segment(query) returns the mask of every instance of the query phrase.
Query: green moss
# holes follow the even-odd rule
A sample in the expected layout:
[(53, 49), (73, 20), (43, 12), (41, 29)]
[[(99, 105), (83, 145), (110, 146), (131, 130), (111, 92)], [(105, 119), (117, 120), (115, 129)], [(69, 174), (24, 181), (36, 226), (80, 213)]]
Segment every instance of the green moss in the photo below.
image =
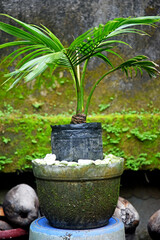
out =
[[(30, 160), (36, 156), (43, 156), (47, 153), (51, 152), (51, 145), (50, 140), (51, 130), (50, 125), (70, 123), (70, 117), (65, 117), (74, 113), (76, 102), (74, 85), (69, 74), (60, 70), (52, 74), (48, 71), (41, 75), (37, 80), (27, 84), (22, 84), (7, 93), (8, 83), (0, 88), (0, 146), (1, 156), (13, 160), (12, 164), (0, 164), (4, 166), (3, 171), (10, 172), (27, 168), (31, 166)], [(159, 112), (160, 100), (158, 92), (159, 88), (159, 78), (143, 81), (139, 79), (127, 79), (120, 73), (116, 73), (113, 77), (109, 77), (99, 84), (91, 101), (91, 106), (88, 112), (96, 112), (102, 115), (96, 116), (88, 117), (88, 122), (95, 121), (101, 122), (103, 127), (103, 144), (105, 153), (112, 153), (118, 156), (124, 156), (127, 168), (132, 169), (151, 168), (149, 169), (160, 168), (158, 154), (160, 151), (160, 132), (159, 128), (160, 124), (160, 117)], [(86, 80), (85, 93), (87, 95), (94, 82), (106, 71), (106, 67), (103, 63), (86, 73)], [(7, 64), (1, 65), (0, 78), (0, 84), (4, 81), (3, 75), (9, 71)], [(129, 81), (134, 86), (132, 90), (123, 89), (120, 82), (127, 84)], [(112, 62), (116, 65), (117, 58), (112, 57)], [(141, 157), (141, 154), (147, 154), (146, 157)], [(65, 113), (65, 115), (58, 115), (61, 113)], [(33, 113), (37, 114), (34, 117)]]
[[(101, 122), (103, 129), (103, 150), (105, 154), (111, 153), (117, 156), (124, 157), (126, 169), (138, 170), (139, 169), (160, 169), (160, 165), (159, 161), (160, 155), (160, 115), (158, 114), (153, 115), (147, 114), (143, 114), (139, 115), (135, 114), (125, 114), (123, 115), (115, 114), (104, 116), (93, 116), (88, 118), (88, 122)], [(37, 158), (43, 158), (46, 154), (51, 152), (51, 129), (50, 125), (69, 124), (70, 122), (70, 118), (62, 115), (53, 116), (27, 115), (10, 114), (5, 116), (0, 117), (0, 148), (1, 156), (5, 156), (4, 162), (0, 163), (3, 167), (2, 171), (7, 172), (13, 172), (17, 170), (24, 170), (31, 167), (31, 160)], [(9, 159), (13, 163), (5, 163), (5, 159)], [(10, 139), (7, 142), (3, 139)]]
[[(0, 90), (0, 111), (5, 112), (5, 114), (20, 112), (24, 114), (28, 114), (37, 113), (42, 115), (49, 114), (58, 114), (67, 113), (71, 114), (75, 111), (76, 101), (74, 83), (71, 78), (70, 74), (60, 69), (51, 74), (50, 70), (46, 71), (34, 81), (24, 84), (23, 81), (16, 87), (9, 92), (6, 91), (9, 85), (9, 82), (2, 86)], [(127, 79), (121, 72), (117, 72), (111, 76), (109, 76), (100, 83), (95, 92), (91, 100), (91, 104), (89, 108), (89, 114), (96, 111), (96, 114), (104, 114), (117, 113), (121, 112), (122, 114), (139, 112), (158, 113), (160, 112), (159, 108), (160, 102), (158, 91), (159, 91), (159, 78), (143, 81), (141, 80), (140, 76), (132, 79)], [(85, 82), (85, 102), (91, 88), (97, 79), (106, 72), (107, 68), (106, 64), (100, 64), (93, 69), (88, 71), (87, 70)], [(0, 68), (0, 84), (5, 81), (4, 74), (10, 70), (7, 66), (9, 59), (8, 62), (2, 64)], [(117, 65), (117, 57), (109, 56), (114, 65)], [(129, 83), (133, 86), (131, 90), (128, 90), (127, 84)], [(141, 93), (143, 88), (143, 94)]]

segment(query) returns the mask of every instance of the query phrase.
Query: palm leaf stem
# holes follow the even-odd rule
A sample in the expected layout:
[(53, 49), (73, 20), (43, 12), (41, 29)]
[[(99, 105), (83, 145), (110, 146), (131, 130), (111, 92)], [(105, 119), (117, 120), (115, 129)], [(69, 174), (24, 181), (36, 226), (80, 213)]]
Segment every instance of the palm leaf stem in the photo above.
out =
[(86, 70), (88, 65), (89, 60), (88, 58), (85, 62), (83, 67), (81, 79), (80, 86), (81, 97), (82, 111), (84, 111), (84, 82)]
[(86, 117), (87, 117), (89, 105), (90, 105), (90, 101), (93, 94), (96, 88), (101, 81), (105, 77), (111, 73), (117, 70), (119, 66), (117, 67), (112, 69), (106, 73), (97, 81), (96, 82), (93, 86), (88, 97), (84, 113), (85, 113)]
[[(81, 55), (84, 56), (84, 53), (87, 54), (94, 50), (96, 47), (95, 45), (93, 50), (93, 45), (90, 45), (88, 41), (87, 43), (78, 49), (78, 52), (75, 50), (75, 52), (72, 57), (70, 56), (72, 62), (74, 63), (75, 60), (77, 60), (77, 56), (79, 54), (81, 57)], [(89, 44), (89, 48), (88, 46)], [(80, 57), (78, 59), (79, 60)]]
[(81, 113), (82, 111), (81, 95), (80, 86), (77, 74), (75, 68), (72, 63), (70, 59), (66, 53), (66, 57), (67, 57), (71, 67), (73, 74), (73, 75), (75, 82), (75, 87), (77, 99), (77, 101), (76, 114)]

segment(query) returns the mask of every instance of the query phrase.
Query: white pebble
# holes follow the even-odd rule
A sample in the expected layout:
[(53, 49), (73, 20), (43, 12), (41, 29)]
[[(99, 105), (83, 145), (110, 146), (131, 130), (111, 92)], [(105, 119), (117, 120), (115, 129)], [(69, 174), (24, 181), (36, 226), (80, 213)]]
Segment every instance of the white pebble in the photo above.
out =
[(45, 158), (43, 159), (48, 161), (49, 160), (55, 161), (56, 159), (56, 155), (54, 154), (46, 154)]
[(85, 159), (79, 159), (78, 161), (78, 165), (89, 165), (93, 164), (94, 161), (93, 160)]
[(44, 159), (36, 159), (32, 161), (34, 161), (38, 164), (45, 165), (54, 165), (62, 167), (63, 166), (73, 166), (71, 167), (78, 166), (82, 166), (94, 164), (97, 165), (104, 165), (113, 164), (118, 162), (123, 161), (123, 158), (117, 157), (112, 154), (109, 154), (105, 156), (103, 160), (97, 159), (98, 160), (84, 159), (79, 159), (78, 162), (69, 162), (64, 160), (60, 161), (56, 160), (56, 155), (54, 154), (47, 154)]
[(54, 162), (55, 165), (60, 165), (60, 161), (57, 160), (55, 161)]
[(33, 160), (33, 161), (39, 164), (43, 164), (42, 165), (46, 164), (44, 161), (44, 159), (37, 159)]
[(98, 159), (97, 160), (96, 159), (94, 163), (96, 164), (94, 165), (101, 165), (102, 160)]

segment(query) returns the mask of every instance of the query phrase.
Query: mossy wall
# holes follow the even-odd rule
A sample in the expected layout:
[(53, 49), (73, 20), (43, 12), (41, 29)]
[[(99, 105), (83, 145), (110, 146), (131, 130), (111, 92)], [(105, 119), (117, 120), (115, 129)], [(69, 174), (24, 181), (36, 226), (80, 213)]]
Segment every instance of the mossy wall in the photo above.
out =
[[(125, 168), (134, 170), (145, 169), (160, 169), (160, 115), (156, 114), (152, 115), (148, 114), (127, 114), (121, 115), (115, 114), (104, 116), (88, 117), (88, 122), (101, 122), (103, 130), (103, 151), (107, 154), (111, 153), (117, 156), (125, 157)], [(17, 170), (26, 170), (31, 167), (31, 159), (40, 158), (44, 157), (46, 153), (51, 153), (51, 129), (50, 125), (66, 124), (70, 124), (70, 117), (62, 116), (45, 117), (40, 115), (20, 115), (14, 114), (8, 115), (4, 114), (0, 119), (0, 170), (6, 172), (13, 172)]]
[[(129, 17), (151, 15), (159, 15), (160, 11), (159, 0), (133, 0), (135, 1), (123, 0), (116, 1), (110, 0), (90, 0), (86, 1), (80, 0), (32, 0), (26, 1), (0, 0), (0, 12), (9, 14), (25, 22), (39, 25), (42, 24), (46, 26), (67, 46), (72, 42), (74, 38), (81, 34), (90, 28), (106, 22), (117, 17)], [(75, 99), (74, 84), (70, 79), (72, 78), (60, 69), (51, 75), (48, 70), (41, 77), (29, 84), (13, 90), (6, 94), (7, 87), (0, 88), (0, 109), (5, 109), (8, 103), (15, 109), (19, 109), (23, 113), (27, 113), (31, 114), (38, 111), (40, 113), (56, 114), (64, 112), (72, 113), (75, 109)], [(105, 79), (96, 90), (95, 94), (92, 99), (91, 106), (89, 109), (90, 114), (101, 112), (102, 107), (105, 114), (131, 110), (141, 111), (143, 108), (145, 111), (156, 110), (160, 105), (160, 89), (159, 78), (151, 79), (145, 74), (142, 79), (140, 75), (128, 79), (119, 71)], [(130, 44), (132, 48), (125, 46), (119, 45), (116, 52), (120, 53), (125, 60), (136, 55), (143, 54), (160, 64), (159, 45), (159, 28), (150, 28), (147, 26), (142, 28), (148, 32), (151, 36), (139, 36), (132, 34), (120, 39), (126, 41)], [(91, 60), (85, 83), (85, 98), (94, 82), (104, 73), (108, 70), (107, 66), (101, 63), (101, 61)], [(7, 63), (0, 65), (0, 83), (5, 80), (3, 76), (5, 72), (12, 70), (14, 66), (8, 68)], [(14, 38), (0, 31), (0, 43), (11, 41)], [(109, 58), (115, 66), (119, 63), (119, 59), (113, 55), (108, 54)], [(3, 59), (9, 49), (0, 50), (0, 58)], [(0, 19), (6, 22), (10, 20), (0, 16)]]
[[(50, 142), (50, 124), (61, 124), (70, 122), (70, 118), (57, 116), (59, 114), (72, 115), (75, 110), (76, 101), (75, 94), (74, 85), (69, 74), (60, 69), (51, 74), (48, 70), (41, 76), (30, 83), (23, 85), (23, 82), (11, 91), (7, 92), (8, 84), (1, 86), (0, 91), (0, 163), (0, 169), (6, 172), (15, 171), (18, 169), (27, 169), (30, 165), (30, 159), (38, 157), (42, 157), (47, 153), (51, 151)], [(110, 152), (124, 157), (126, 161), (126, 167), (135, 170), (143, 168), (159, 168), (160, 149), (159, 130), (159, 126), (160, 86), (159, 82), (160, 78), (150, 79), (147, 75), (134, 77), (128, 79), (119, 71), (104, 80), (96, 89), (95, 94), (92, 98), (89, 110), (89, 115), (102, 115), (95, 118), (88, 118), (88, 121), (100, 121), (103, 125), (103, 134), (104, 152)], [(27, 1), (7, 0), (0, 0), (0, 12), (8, 14), (28, 23), (33, 23), (38, 25), (42, 24), (46, 26), (57, 35), (66, 47), (73, 41), (73, 39), (90, 28), (106, 22), (117, 17), (121, 17), (153, 15), (160, 15), (160, 6), (158, 0), (133, 0), (135, 1), (123, 0), (116, 1), (110, 0), (90, 0), (86, 1), (80, 0), (31, 0)], [(157, 63), (160, 63), (159, 46), (160, 45), (159, 28), (148, 28), (147, 26), (142, 30), (146, 30), (151, 36), (138, 36), (132, 35), (121, 38), (130, 44), (133, 48), (118, 46), (117, 51), (125, 60), (136, 55), (142, 54), (146, 55)], [(85, 92), (85, 100), (90, 89), (96, 80), (104, 73), (108, 70), (107, 66), (93, 59), (90, 64), (86, 77)], [(14, 69), (14, 65), (8, 68), (9, 61), (0, 65), (0, 84), (5, 81), (4, 74)], [(0, 30), (0, 43), (8, 42), (14, 39)], [(120, 60), (109, 54), (108, 56), (116, 67)], [(0, 50), (0, 57), (2, 60), (9, 51), (8, 49)], [(7, 19), (0, 16), (0, 20), (8, 21)], [(32, 116), (33, 113), (38, 115)], [(12, 163), (5, 164), (12, 161)]]

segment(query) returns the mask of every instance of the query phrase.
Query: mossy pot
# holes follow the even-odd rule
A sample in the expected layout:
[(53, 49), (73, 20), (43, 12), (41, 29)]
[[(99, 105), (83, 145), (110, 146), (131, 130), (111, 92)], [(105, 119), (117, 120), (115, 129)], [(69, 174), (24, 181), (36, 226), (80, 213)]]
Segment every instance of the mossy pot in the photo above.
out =
[(99, 165), (92, 164), (88, 165), (68, 166), (62, 166), (39, 164), (34, 161), (32, 162), (33, 166), (33, 172), (36, 179), (38, 198), (39, 196), (40, 205), (42, 213), (48, 220), (51, 226), (64, 229), (89, 229), (101, 227), (107, 225), (110, 218), (113, 214), (116, 206), (119, 195), (120, 177), (123, 172), (123, 158), (119, 162)]

